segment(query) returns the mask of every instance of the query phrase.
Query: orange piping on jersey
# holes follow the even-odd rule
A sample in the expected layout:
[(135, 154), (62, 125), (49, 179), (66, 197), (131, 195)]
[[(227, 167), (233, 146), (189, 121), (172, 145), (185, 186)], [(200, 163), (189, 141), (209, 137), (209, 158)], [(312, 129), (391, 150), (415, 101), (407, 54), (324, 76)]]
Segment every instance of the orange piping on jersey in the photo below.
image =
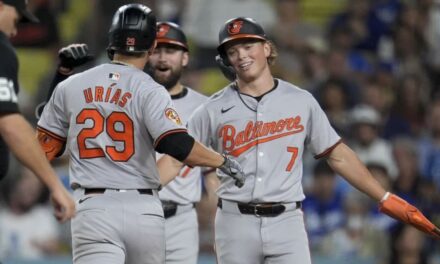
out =
[(192, 168), (190, 167), (185, 166), (185, 169), (184, 167), (182, 174), (181, 172), (181, 177), (183, 178), (187, 177)]
[(37, 131), (40, 131), (45, 133), (49, 135), (54, 138), (64, 142), (66, 141), (66, 138), (63, 137), (55, 134), (48, 130), (42, 127), (38, 126), (37, 129)]
[(154, 148), (156, 148), (159, 143), (162, 139), (168, 135), (176, 133), (187, 133), (187, 130), (185, 129), (172, 129), (174, 130), (170, 130), (164, 133), (158, 137), (154, 145)]
[(341, 143), (342, 143), (342, 139), (339, 139), (335, 144), (328, 148), (326, 150), (319, 154), (314, 156), (315, 159), (318, 159), (323, 157), (329, 154), (334, 148)]
[(233, 156), (236, 157), (240, 156), (241, 154), (249, 149), (254, 146), (271, 141), (284, 137), (298, 133), (302, 132), (304, 130), (299, 130), (297, 131), (293, 131), (287, 132), (280, 134), (268, 137), (261, 139), (260, 138), (241, 147), (233, 150), (233, 151), (228, 153), (228, 154)]

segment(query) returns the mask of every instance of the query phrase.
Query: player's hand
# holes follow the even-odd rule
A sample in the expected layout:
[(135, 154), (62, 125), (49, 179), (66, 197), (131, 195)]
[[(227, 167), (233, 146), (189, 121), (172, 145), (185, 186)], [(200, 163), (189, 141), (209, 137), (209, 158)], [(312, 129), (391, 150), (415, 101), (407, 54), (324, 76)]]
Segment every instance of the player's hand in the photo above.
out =
[(223, 163), (219, 168), (220, 170), (234, 179), (235, 179), (235, 185), (240, 188), (244, 185), (245, 181), (245, 176), (242, 168), (240, 164), (235, 160), (226, 155), (222, 155), (225, 159)]
[(233, 68), (234, 67), (225, 65), (224, 61), (219, 54), (215, 58), (217, 64), (223, 74), (228, 80), (232, 82), (233, 81), (236, 79), (236, 73)]
[(60, 49), (58, 53), (59, 61), (60, 61), (59, 66), (60, 69), (63, 68), (66, 70), (72, 70), (76, 67), (80, 66), (90, 61), (94, 58), (90, 53), (89, 55), (89, 50), (87, 44), (71, 44), (67, 46)]
[(387, 193), (384, 201), (380, 202), (379, 207), (379, 211), (405, 223), (409, 224), (422, 231), (436, 238), (436, 239), (440, 239), (440, 229), (427, 219), (418, 209), (399, 197), (393, 194)]
[(51, 192), (51, 200), (54, 210), (54, 214), (56, 218), (59, 222), (64, 222), (70, 219), (75, 216), (75, 203), (71, 196), (68, 192), (64, 187), (60, 185), (60, 186), (52, 191)]

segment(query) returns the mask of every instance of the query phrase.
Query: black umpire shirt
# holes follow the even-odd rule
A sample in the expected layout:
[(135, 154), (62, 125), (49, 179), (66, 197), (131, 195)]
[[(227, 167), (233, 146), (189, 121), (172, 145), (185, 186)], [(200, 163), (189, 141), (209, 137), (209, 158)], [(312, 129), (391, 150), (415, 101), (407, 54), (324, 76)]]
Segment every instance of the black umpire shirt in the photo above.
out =
[[(10, 114), (19, 112), (17, 101), (17, 96), (19, 88), (17, 74), (18, 76), (18, 60), (14, 49), (7, 36), (2, 32), (0, 32), (0, 115)], [(9, 151), (3, 139), (0, 136), (0, 179), (2, 179), (7, 173), (9, 161)]]

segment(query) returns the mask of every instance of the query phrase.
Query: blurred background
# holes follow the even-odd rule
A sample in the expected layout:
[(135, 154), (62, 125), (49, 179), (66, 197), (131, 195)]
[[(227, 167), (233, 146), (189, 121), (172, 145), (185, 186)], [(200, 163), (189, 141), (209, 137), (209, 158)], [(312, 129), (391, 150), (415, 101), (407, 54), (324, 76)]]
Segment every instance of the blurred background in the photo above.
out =
[[(46, 98), (50, 81), (57, 66), (57, 50), (66, 44), (85, 42), (96, 57), (95, 64), (108, 62), (105, 50), (107, 43), (107, 33), (112, 15), (120, 5), (132, 2), (141, 2), (152, 8), (160, 20), (174, 21), (182, 26), (190, 41), (191, 62), (184, 74), (184, 84), (210, 96), (228, 83), (215, 66), (215, 60), (218, 30), (228, 18), (240, 16), (252, 17), (263, 25), (268, 35), (278, 46), (279, 56), (273, 70), (274, 75), (309, 91), (317, 98), (332, 124), (343, 138), (358, 154), (382, 185), (414, 204), (439, 226), (440, 224), (440, 0), (167, 0), (136, 1), (102, 0), (29, 0), (30, 8), (40, 20), (40, 24), (21, 26), (13, 42), (17, 49), (20, 64), (19, 77), (21, 88), (19, 99), (21, 111), (35, 125), (34, 107)], [(314, 264), (344, 263), (387, 264), (440, 264), (440, 244), (412, 228), (402, 225), (377, 211), (377, 204), (352, 188), (332, 171), (324, 161), (315, 161), (310, 154), (306, 154), (303, 181), (306, 197), (303, 207)], [(48, 199), (48, 193), (31, 172), (14, 162), (7, 178), (0, 183), (0, 263), (63, 264), (71, 263), (69, 223), (61, 225), (54, 220)], [(216, 198), (205, 194), (198, 206), (200, 229), (200, 264), (216, 263), (213, 254), (213, 226)], [(68, 186), (68, 164), (65, 156), (53, 164), (64, 183)]]

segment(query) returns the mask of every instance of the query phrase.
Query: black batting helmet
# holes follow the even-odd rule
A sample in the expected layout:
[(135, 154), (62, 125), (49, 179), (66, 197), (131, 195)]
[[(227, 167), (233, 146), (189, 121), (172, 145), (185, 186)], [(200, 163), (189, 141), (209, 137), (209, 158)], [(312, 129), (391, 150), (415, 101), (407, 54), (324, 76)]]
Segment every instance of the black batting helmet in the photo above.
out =
[(220, 29), (219, 36), (219, 45), (217, 49), (220, 55), (224, 56), (224, 44), (230, 41), (237, 39), (245, 39), (243, 38), (254, 39), (267, 40), (266, 34), (261, 26), (256, 21), (251, 18), (241, 17), (237, 17), (239, 18), (234, 18), (229, 20), (225, 22), (224, 26)]
[(176, 45), (187, 51), (188, 51), (188, 46), (186, 37), (184, 33), (178, 25), (174, 23), (170, 22), (158, 22), (157, 25), (157, 31), (156, 40), (159, 45), (160, 43), (167, 44)]
[(112, 24), (109, 30), (109, 44), (107, 49), (110, 57), (115, 51), (128, 54), (148, 51), (153, 46), (156, 36), (156, 18), (151, 9), (144, 5), (140, 4), (128, 4), (120, 7), (113, 16)]

